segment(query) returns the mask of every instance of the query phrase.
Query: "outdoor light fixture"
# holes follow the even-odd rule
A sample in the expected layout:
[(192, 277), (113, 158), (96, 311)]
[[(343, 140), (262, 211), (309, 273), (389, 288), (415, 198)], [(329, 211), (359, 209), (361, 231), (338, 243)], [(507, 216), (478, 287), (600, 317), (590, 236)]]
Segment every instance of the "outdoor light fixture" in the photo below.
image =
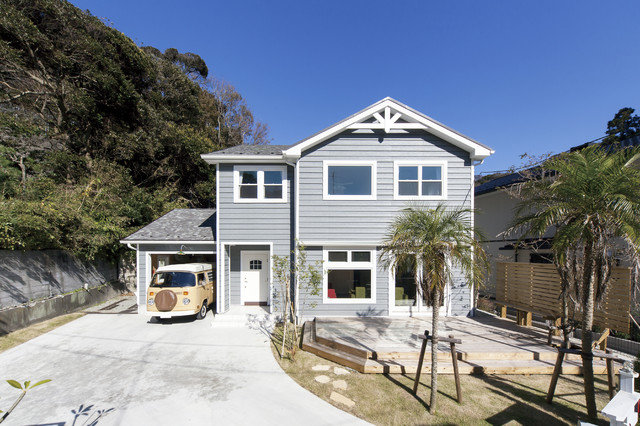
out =
[(185, 254), (183, 250), (184, 246), (185, 245), (181, 245), (179, 251), (178, 250), (177, 255), (181, 256)]

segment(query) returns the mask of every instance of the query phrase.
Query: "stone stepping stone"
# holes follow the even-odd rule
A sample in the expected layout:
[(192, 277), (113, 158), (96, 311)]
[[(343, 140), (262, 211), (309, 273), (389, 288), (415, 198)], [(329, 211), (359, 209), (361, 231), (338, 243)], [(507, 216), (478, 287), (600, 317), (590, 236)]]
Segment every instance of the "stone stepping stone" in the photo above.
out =
[(334, 373), (337, 375), (346, 375), (350, 374), (349, 371), (343, 368), (338, 367), (334, 367)]
[(330, 396), (330, 399), (346, 406), (350, 408), (354, 406), (355, 406), (355, 402), (344, 396), (336, 392), (332, 392)]
[(315, 379), (318, 382), (324, 384), (328, 383), (331, 379), (328, 376), (324, 375), (318, 375), (320, 376), (316, 376)]
[(332, 382), (334, 389), (347, 390), (347, 384), (345, 380), (336, 380)]
[(313, 372), (314, 371), (327, 371), (331, 368), (330, 367), (329, 365), (316, 365), (312, 367)]

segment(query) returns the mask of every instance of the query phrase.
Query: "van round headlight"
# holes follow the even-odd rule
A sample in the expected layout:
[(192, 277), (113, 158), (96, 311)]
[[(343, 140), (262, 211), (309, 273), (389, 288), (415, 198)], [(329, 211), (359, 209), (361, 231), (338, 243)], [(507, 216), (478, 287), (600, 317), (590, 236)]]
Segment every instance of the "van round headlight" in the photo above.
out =
[(154, 306), (154, 300), (153, 298), (149, 298), (148, 301), (148, 305), (152, 306), (153, 304)]
[(188, 305), (191, 302), (189, 298), (183, 298), (183, 303), (184, 305)]

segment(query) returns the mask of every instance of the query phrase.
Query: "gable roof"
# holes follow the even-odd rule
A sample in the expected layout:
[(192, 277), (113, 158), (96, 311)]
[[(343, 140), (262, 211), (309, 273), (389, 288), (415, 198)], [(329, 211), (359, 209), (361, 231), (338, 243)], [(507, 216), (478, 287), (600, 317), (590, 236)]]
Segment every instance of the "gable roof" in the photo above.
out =
[(325, 129), (293, 145), (241, 145), (202, 155), (203, 159), (212, 164), (240, 161), (247, 163), (282, 163), (296, 160), (301, 157), (302, 152), (346, 130), (381, 130), (387, 133), (400, 130), (424, 130), (470, 153), (471, 160), (481, 160), (494, 153), (492, 149), (417, 111), (389, 97), (387, 97)]
[(214, 229), (215, 231), (215, 209), (175, 209), (130, 235), (121, 241), (121, 243), (143, 243), (162, 242), (197, 243), (213, 243), (215, 240)]
[(284, 151), (284, 157), (299, 158), (302, 152), (346, 130), (368, 129), (373, 130), (382, 130), (386, 133), (396, 130), (405, 130), (422, 129), (470, 153), (472, 160), (481, 160), (494, 153), (492, 149), (413, 109), (389, 97), (387, 97), (339, 122), (309, 137), (290, 147)]

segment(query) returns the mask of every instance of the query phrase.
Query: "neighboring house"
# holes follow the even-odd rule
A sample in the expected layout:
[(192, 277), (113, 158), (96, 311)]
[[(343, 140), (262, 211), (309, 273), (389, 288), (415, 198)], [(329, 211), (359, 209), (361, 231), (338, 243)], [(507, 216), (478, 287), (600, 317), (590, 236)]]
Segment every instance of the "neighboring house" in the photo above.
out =
[[(306, 247), (308, 261), (324, 260), (324, 276), (320, 295), (312, 296), (298, 290), (305, 316), (378, 316), (430, 313), (417, 295), (412, 271), (386, 271), (379, 262), (379, 250), (389, 225), (400, 211), (412, 202), (434, 207), (438, 203), (473, 208), (474, 166), (493, 153), (491, 149), (390, 98), (386, 98), (324, 130), (292, 146), (238, 146), (203, 155), (203, 159), (216, 167), (216, 191), (215, 238), (211, 252), (216, 254), (217, 286), (216, 312), (224, 313), (234, 305), (257, 304), (268, 305), (277, 310), (271, 268), (272, 255), (288, 256), (299, 241)], [(451, 287), (447, 287), (443, 315), (468, 315), (473, 307), (473, 291), (458, 274)], [(144, 241), (140, 240), (138, 258)], [(141, 289), (140, 304), (145, 293)], [(140, 282), (148, 281), (148, 274)]]
[[(524, 239), (518, 243), (519, 235), (500, 236), (513, 222), (516, 207), (519, 200), (509, 195), (509, 188), (526, 180), (524, 176), (531, 177), (536, 175), (535, 167), (522, 172), (516, 172), (490, 180), (475, 187), (475, 205), (476, 209), (475, 220), (476, 227), (484, 234), (483, 246), (488, 255), (491, 262), (491, 270), (485, 287), (480, 290), (480, 294), (495, 297), (496, 275), (496, 262), (552, 263), (551, 240), (553, 236), (553, 231), (548, 231), (542, 239), (532, 238)], [(640, 146), (640, 135), (625, 140), (620, 143), (620, 147)], [(586, 144), (570, 148), (570, 151), (580, 150), (590, 144)], [(636, 167), (640, 162), (636, 161)]]
[(484, 237), (483, 246), (488, 256), (491, 265), (487, 282), (485, 286), (479, 290), (479, 294), (495, 297), (496, 293), (496, 262), (548, 263), (551, 261), (550, 246), (548, 238), (552, 237), (552, 233), (547, 233), (544, 240), (528, 239), (518, 242), (519, 235), (501, 235), (511, 224), (514, 218), (514, 211), (519, 200), (509, 195), (508, 188), (524, 181), (523, 174), (516, 172), (484, 183), (475, 187), (475, 224)]

